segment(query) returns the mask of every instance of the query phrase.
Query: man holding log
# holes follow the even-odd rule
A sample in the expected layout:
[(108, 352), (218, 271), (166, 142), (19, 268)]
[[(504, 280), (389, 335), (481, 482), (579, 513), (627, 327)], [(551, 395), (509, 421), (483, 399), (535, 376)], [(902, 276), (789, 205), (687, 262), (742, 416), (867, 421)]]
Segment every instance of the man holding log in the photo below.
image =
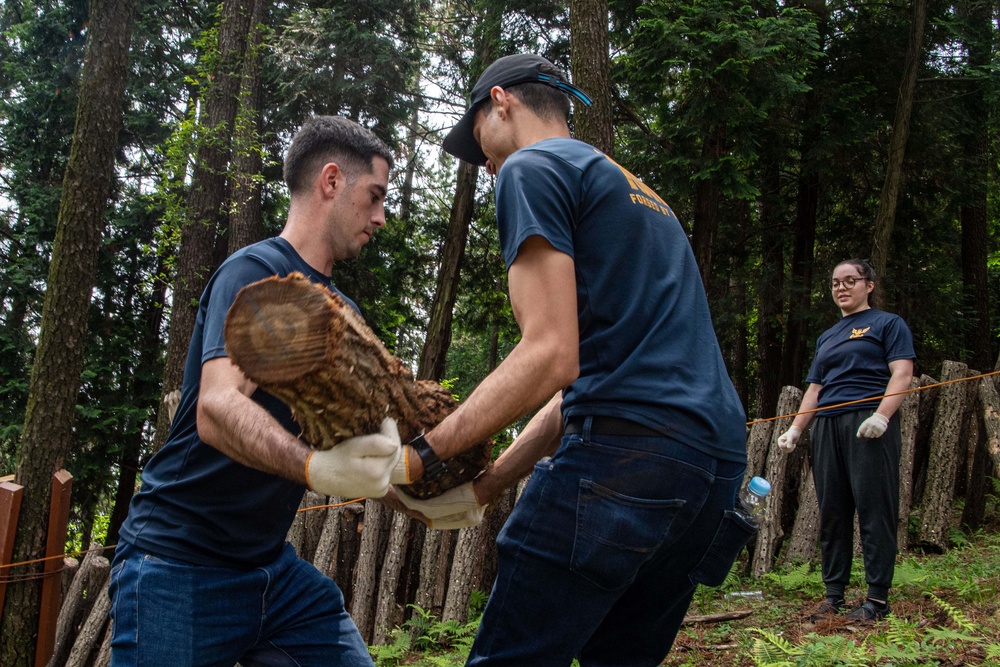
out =
[(247, 379), (226, 353), (223, 331), (226, 314), (241, 288), (262, 279), (297, 272), (334, 291), (330, 276), (334, 262), (356, 257), (378, 228), (385, 226), (384, 205), (393, 158), (391, 150), (371, 132), (344, 118), (319, 116), (309, 119), (295, 136), (285, 158), (284, 175), (291, 194), (288, 218), (280, 235), (235, 252), (212, 277), (202, 297), (188, 355), (181, 397), (166, 443), (143, 470), (141, 490), (133, 500), (114, 559), (110, 591), (113, 616), (112, 665), (231, 665), (372, 666), (368, 651), (346, 609), (338, 585), (297, 556), (285, 538), (307, 486), (326, 495), (383, 497), (391, 481), (407, 482), (395, 421), (384, 420), (381, 433), (351, 438), (326, 451), (314, 451), (296, 436), (300, 431), (286, 405)]
[(413, 475), (434, 474), (447, 459), (549, 400), (514, 443), (482, 476), (435, 499), (416, 500), (399, 491), (400, 500), (429, 519), (474, 513), (530, 471), (531, 478), (498, 540), (498, 575), (467, 664), (564, 667), (577, 657), (582, 665), (659, 665), (670, 649), (697, 584), (720, 585), (753, 530), (732, 511), (746, 466), (744, 411), (726, 371), (713, 328), (700, 275), (684, 231), (668, 205), (649, 187), (595, 148), (569, 137), (569, 98), (588, 104), (590, 99), (545, 58), (524, 54), (501, 58), (488, 67), (474, 87), (468, 112), (446, 138), (443, 149), (496, 175), (496, 211), (512, 306), (523, 336), (509, 355), (452, 414), (411, 444), (424, 455), (410, 467)]

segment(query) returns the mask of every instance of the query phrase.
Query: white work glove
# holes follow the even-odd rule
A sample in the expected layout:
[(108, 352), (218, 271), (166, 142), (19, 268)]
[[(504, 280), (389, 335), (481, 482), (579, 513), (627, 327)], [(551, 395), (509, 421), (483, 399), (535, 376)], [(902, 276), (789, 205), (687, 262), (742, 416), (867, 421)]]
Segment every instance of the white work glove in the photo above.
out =
[(311, 452), (307, 460), (305, 473), (307, 485), (312, 489), (328, 496), (379, 498), (387, 494), (391, 475), (402, 455), (402, 450), (396, 423), (392, 418), (386, 418), (382, 423), (379, 433), (350, 438), (327, 450)]
[(472, 481), (466, 483), (445, 492), (439, 496), (424, 500), (414, 498), (397, 488), (396, 492), (400, 500), (407, 508), (421, 513), (430, 520), (428, 525), (433, 529), (444, 529), (468, 527), (480, 523), (484, 517), (486, 506), (480, 506), (474, 494)]
[(878, 412), (874, 413), (860, 425), (856, 435), (860, 438), (877, 438), (882, 436), (885, 432), (889, 423), (889, 419)]
[(778, 446), (780, 450), (786, 453), (790, 453), (794, 450), (801, 435), (801, 429), (793, 425), (789, 427), (789, 429), (778, 438)]

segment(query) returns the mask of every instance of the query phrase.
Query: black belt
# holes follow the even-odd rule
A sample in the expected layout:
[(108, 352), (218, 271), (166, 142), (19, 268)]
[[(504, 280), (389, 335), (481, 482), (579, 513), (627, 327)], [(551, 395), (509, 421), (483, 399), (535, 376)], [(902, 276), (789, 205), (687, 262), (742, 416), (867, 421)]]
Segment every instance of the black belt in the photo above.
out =
[[(627, 419), (604, 416), (592, 416), (590, 432), (594, 435), (621, 436), (663, 437), (662, 433), (656, 430)], [(586, 417), (572, 417), (567, 420), (564, 433), (570, 435), (583, 433)]]

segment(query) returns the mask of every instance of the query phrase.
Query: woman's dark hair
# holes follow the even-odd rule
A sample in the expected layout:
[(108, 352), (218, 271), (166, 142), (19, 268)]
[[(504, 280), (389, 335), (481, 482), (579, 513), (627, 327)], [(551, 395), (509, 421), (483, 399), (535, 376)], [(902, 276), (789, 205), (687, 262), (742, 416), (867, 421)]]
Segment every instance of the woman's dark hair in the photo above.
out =
[(861, 277), (867, 282), (875, 282), (876, 280), (874, 269), (868, 260), (855, 258), (841, 261), (835, 266), (848, 265), (852, 265), (857, 269)]

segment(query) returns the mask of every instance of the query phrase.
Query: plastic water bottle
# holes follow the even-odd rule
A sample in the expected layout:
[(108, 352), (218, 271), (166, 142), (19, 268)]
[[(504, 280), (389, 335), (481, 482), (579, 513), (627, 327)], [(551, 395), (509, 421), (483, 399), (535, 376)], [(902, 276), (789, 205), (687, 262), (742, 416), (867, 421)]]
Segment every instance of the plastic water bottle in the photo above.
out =
[(765, 479), (755, 475), (741, 491), (739, 495), (739, 507), (737, 508), (749, 522), (755, 525), (759, 523), (762, 514), (765, 506), (764, 500), (771, 489), (770, 483)]

